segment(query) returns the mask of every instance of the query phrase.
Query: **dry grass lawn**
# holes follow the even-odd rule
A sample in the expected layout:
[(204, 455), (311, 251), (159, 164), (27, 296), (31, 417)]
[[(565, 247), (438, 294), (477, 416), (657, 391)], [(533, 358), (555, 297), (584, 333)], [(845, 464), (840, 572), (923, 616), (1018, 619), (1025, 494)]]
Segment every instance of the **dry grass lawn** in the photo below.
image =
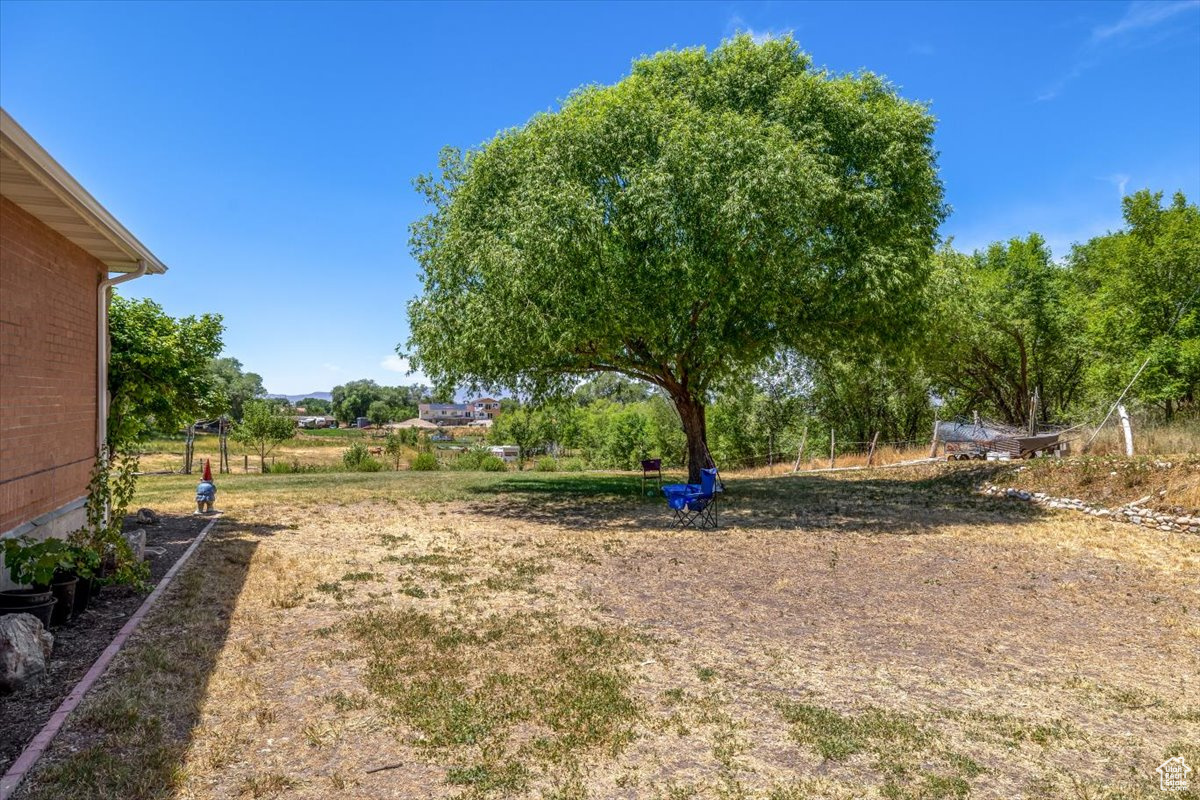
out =
[[(636, 477), (441, 475), (248, 476), (222, 482), (218, 505), (228, 512), (194, 562), (61, 736), (21, 794), (28, 798), (699, 798), (1160, 798), (1155, 767), (1179, 753), (1200, 770), (1200, 537), (1149, 531), (971, 494), (977, 475), (941, 466), (896, 471), (731, 480), (719, 532), (670, 531), (663, 503), (638, 496)], [(166, 511), (187, 507), (187, 480), (147, 479), (141, 500)]]

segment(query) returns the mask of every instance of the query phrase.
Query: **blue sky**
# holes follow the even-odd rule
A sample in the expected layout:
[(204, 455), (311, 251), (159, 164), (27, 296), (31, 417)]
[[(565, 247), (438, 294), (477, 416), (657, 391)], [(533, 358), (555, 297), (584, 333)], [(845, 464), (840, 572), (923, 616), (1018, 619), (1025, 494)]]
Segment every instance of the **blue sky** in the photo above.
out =
[(738, 30), (766, 36), (790, 31), (817, 62), (839, 72), (866, 68), (889, 77), (907, 97), (929, 101), (937, 118), (941, 173), (953, 212), (942, 231), (964, 249), (1039, 230), (1056, 251), (1120, 225), (1119, 193), (1147, 186), (1200, 199), (1200, 0), (1154, 3), (961, 3), (443, 4), (201, 3), (65, 4), (0, 1), (0, 103), (171, 268), (167, 275), (134, 281), (127, 293), (153, 297), (175, 316), (216, 310), (225, 316), (227, 353), (262, 375), (270, 392), (303, 393), (364, 376), (388, 383), (408, 382), (392, 351), (406, 336), (405, 302), (419, 290), (415, 265), (408, 253), (407, 224), (424, 212), (410, 179), (433, 168), (442, 145), (471, 146), (550, 107), (582, 83), (613, 83), (627, 73), (632, 58), (675, 46), (714, 45)]

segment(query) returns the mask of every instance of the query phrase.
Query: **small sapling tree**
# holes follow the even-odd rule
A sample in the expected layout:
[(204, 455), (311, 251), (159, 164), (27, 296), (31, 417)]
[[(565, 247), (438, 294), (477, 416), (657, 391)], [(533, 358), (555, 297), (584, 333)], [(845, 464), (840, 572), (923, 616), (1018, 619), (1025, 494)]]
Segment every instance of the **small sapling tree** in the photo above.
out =
[(236, 441), (251, 448), (260, 456), (260, 472), (265, 472), (265, 458), (277, 445), (294, 437), (296, 432), (295, 422), (289, 417), (284, 415), (276, 406), (261, 400), (250, 400), (244, 404), (242, 421), (234, 426), (231, 436)]
[(394, 469), (398, 471), (401, 457), (404, 450), (404, 441), (401, 435), (394, 431), (389, 431), (386, 436), (384, 447), (385, 453), (394, 460)]

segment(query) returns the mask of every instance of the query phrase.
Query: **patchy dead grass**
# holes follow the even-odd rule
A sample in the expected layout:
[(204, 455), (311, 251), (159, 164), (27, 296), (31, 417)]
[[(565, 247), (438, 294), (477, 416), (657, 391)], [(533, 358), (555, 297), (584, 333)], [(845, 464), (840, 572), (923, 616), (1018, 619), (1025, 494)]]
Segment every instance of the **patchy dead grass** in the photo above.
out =
[[(990, 468), (923, 468), (729, 481), (719, 532), (669, 531), (664, 506), (639, 496), (636, 476), (256, 476), (219, 482), (227, 518), (36, 771), (25, 797), (219, 798), (233, 797), (690, 798), (1149, 798), (1159, 796), (1154, 768), (1172, 754), (1200, 765), (1200, 537), (1146, 530), (975, 495), (970, 490)], [(140, 502), (163, 506), (189, 487), (169, 478), (145, 482)]]
[(997, 473), (996, 482), (1046, 492), (1053, 495), (1079, 498), (1092, 503), (1113, 507), (1137, 501), (1143, 506), (1178, 514), (1200, 514), (1200, 456), (1193, 454), (1180, 456), (1127, 458), (1116, 456), (1089, 456), (1064, 459), (1038, 459), (1010, 466)]

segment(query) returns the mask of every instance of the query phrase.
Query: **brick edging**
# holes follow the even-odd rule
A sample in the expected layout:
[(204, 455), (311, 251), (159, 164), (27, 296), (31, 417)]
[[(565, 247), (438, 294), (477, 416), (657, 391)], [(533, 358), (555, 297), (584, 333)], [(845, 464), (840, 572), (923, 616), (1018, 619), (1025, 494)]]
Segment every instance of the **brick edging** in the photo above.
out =
[(0, 800), (9, 800), (21, 783), (49, 746), (70, 714), (81, 702), (86, 694), (101, 676), (146, 615), (218, 521), (218, 517), (211, 520), (201, 531), (181, 556), (171, 567), (76, 686), (71, 691), (38, 734), (31, 740), (0, 780)]

